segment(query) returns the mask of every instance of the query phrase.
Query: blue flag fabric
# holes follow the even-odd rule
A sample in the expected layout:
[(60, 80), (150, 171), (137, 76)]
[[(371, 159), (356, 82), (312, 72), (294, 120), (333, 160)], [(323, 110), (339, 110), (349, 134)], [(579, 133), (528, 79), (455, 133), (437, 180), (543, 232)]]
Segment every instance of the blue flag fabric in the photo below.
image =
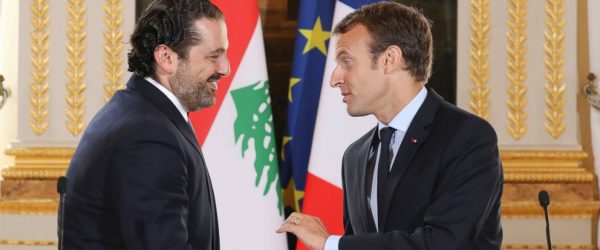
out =
[(382, 0), (339, 0), (339, 2), (341, 2), (353, 8), (353, 9), (357, 9), (365, 5), (377, 2), (379, 2)]
[(325, 67), (335, 5), (336, 0), (302, 0), (300, 4), (295, 44), (293, 65), (288, 95), (288, 114), (287, 123), (282, 145), (282, 163), (280, 167), (280, 175), (281, 185), (284, 190), (284, 205), (296, 211), (300, 210), (302, 203), (314, 129)]

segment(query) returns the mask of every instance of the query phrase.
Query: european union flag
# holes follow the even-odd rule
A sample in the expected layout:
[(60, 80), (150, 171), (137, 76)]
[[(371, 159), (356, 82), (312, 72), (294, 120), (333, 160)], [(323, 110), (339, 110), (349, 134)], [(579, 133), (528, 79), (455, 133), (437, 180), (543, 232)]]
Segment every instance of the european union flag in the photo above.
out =
[(301, 0), (298, 21), (298, 29), (296, 35), (293, 66), (288, 95), (288, 119), (282, 145), (282, 163), (280, 169), (280, 175), (281, 185), (284, 190), (284, 205), (289, 212), (290, 207), (296, 211), (300, 211), (304, 194), (306, 178), (316, 117), (327, 53), (331, 32), (332, 22), (335, 4), (336, 0)]

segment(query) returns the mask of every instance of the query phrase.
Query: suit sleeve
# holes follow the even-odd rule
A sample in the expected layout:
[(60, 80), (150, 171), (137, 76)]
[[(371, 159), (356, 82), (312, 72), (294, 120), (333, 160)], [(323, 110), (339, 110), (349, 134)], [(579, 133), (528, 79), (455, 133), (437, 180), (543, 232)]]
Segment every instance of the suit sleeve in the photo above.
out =
[[(352, 226), (348, 217), (348, 206), (347, 201), (346, 192), (343, 192), (343, 217), (344, 235), (352, 235), (354, 234)], [(345, 181), (345, 171), (344, 162), (346, 157), (347, 149), (342, 159), (342, 190), (346, 190)]]
[(112, 165), (112, 199), (120, 219), (120, 229), (127, 249), (192, 249), (188, 242), (188, 233), (187, 226), (189, 199), (186, 191), (187, 183), (187, 172), (185, 159), (182, 151), (174, 135), (170, 135), (164, 128), (157, 125), (146, 125), (123, 139), (123, 143), (117, 148)]
[(345, 236), (340, 239), (340, 249), (401, 249), (405, 250), (418, 249), (470, 249), (493, 209), (497, 209), (502, 189), (502, 172), (498, 152), (496, 135), (491, 126), (484, 122), (475, 122), (465, 126), (455, 134), (454, 143), (449, 148), (450, 155), (443, 158), (443, 170), (435, 184), (436, 188), (431, 203), (426, 209), (422, 225), (412, 232), (396, 231), (378, 234), (377, 233)]

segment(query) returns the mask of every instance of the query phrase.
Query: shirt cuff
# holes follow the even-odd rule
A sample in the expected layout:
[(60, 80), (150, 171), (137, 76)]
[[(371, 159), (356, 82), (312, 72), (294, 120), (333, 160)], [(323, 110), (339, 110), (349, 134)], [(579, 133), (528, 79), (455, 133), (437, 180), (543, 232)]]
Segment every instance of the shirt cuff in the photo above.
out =
[(341, 236), (336, 235), (332, 235), (327, 238), (325, 243), (324, 250), (339, 250), (339, 243)]

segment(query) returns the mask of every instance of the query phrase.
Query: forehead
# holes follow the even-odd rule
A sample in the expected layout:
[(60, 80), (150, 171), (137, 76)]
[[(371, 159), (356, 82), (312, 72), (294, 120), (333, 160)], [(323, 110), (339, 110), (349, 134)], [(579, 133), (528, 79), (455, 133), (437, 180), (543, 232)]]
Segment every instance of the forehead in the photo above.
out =
[(202, 47), (205, 47), (210, 50), (219, 49), (228, 49), (227, 28), (223, 19), (213, 19), (201, 18), (195, 22), (195, 27), (199, 33), (202, 38), (202, 43), (198, 44)]
[(370, 44), (372, 40), (371, 36), (367, 29), (364, 25), (359, 24), (352, 27), (345, 33), (338, 35), (337, 47), (336, 48), (338, 54), (342, 52), (359, 52), (364, 50), (368, 50)]

